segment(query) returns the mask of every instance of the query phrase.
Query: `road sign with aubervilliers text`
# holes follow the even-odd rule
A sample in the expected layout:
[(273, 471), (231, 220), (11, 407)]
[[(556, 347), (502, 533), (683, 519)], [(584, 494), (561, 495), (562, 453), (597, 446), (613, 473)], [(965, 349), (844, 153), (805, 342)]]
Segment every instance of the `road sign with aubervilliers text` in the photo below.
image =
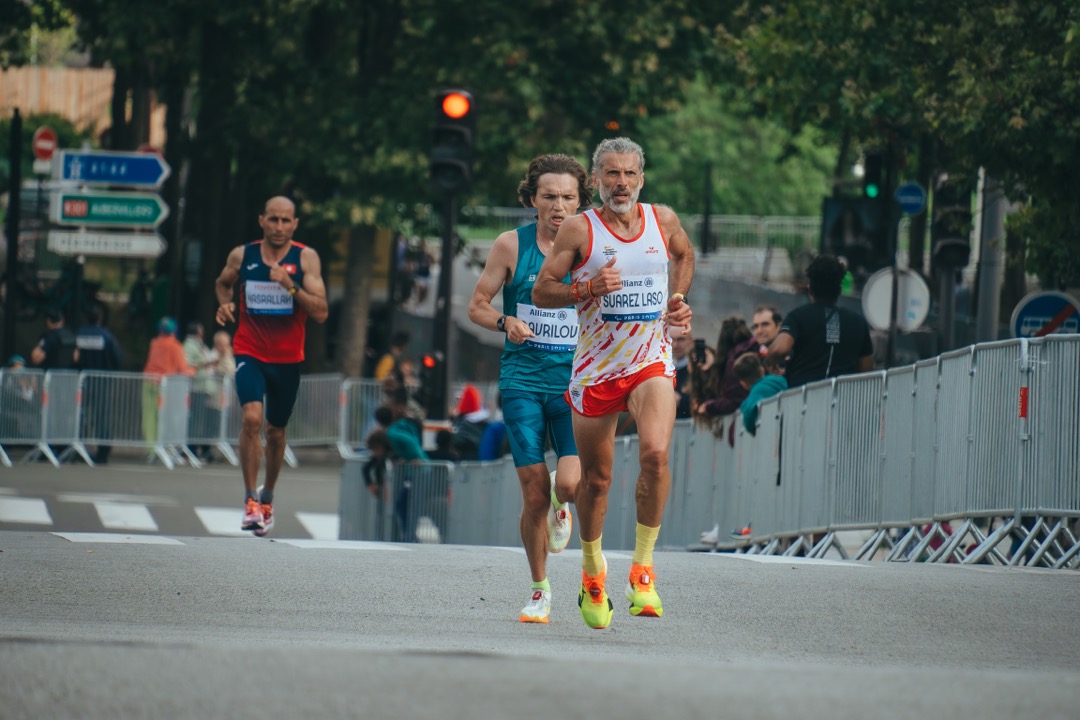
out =
[(99, 192), (94, 193), (72, 192), (58, 192), (53, 195), (52, 219), (55, 223), (63, 225), (109, 227), (157, 227), (169, 216), (169, 208), (158, 195), (145, 193), (121, 193)]

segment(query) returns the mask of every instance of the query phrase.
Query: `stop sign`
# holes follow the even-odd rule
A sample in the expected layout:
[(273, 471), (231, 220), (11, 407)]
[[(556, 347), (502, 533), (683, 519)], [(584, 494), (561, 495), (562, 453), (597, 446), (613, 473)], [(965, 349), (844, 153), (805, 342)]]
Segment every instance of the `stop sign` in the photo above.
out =
[(54, 130), (47, 126), (42, 126), (37, 129), (32, 138), (32, 148), (34, 156), (39, 160), (50, 160), (58, 145), (58, 138)]

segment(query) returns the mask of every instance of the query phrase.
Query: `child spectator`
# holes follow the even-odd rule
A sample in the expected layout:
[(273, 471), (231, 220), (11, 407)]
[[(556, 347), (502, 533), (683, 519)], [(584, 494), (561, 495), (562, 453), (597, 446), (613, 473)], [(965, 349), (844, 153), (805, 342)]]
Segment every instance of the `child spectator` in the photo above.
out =
[(787, 389), (787, 381), (782, 375), (766, 374), (758, 353), (746, 352), (737, 358), (733, 366), (733, 370), (741, 386), (749, 392), (740, 407), (745, 428), (751, 435), (755, 435), (758, 415), (758, 406), (760, 402)]

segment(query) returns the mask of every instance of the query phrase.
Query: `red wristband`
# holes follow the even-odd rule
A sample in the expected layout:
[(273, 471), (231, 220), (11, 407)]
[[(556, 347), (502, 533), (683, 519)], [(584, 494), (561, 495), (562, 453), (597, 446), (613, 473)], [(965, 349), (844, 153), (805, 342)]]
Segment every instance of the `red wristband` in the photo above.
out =
[(578, 281), (574, 281), (571, 285), (571, 289), (572, 295), (576, 303), (577, 302), (581, 302), (581, 298), (578, 292)]

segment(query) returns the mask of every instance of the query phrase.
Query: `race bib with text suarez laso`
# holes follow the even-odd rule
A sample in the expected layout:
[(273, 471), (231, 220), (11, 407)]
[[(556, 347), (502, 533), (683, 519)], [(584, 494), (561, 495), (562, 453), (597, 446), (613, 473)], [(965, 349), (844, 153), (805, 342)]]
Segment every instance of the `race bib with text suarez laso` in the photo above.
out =
[(657, 320), (662, 317), (665, 307), (667, 278), (666, 274), (623, 277), (622, 288), (601, 298), (601, 315), (604, 322), (628, 322)]
[(525, 341), (525, 345), (549, 352), (564, 352), (576, 349), (579, 332), (578, 316), (574, 308), (539, 308), (531, 304), (517, 303), (516, 318), (527, 323), (535, 336)]
[(245, 304), (247, 312), (254, 315), (286, 315), (293, 313), (293, 297), (278, 283), (270, 281), (262, 281), (248, 280), (245, 285)]

